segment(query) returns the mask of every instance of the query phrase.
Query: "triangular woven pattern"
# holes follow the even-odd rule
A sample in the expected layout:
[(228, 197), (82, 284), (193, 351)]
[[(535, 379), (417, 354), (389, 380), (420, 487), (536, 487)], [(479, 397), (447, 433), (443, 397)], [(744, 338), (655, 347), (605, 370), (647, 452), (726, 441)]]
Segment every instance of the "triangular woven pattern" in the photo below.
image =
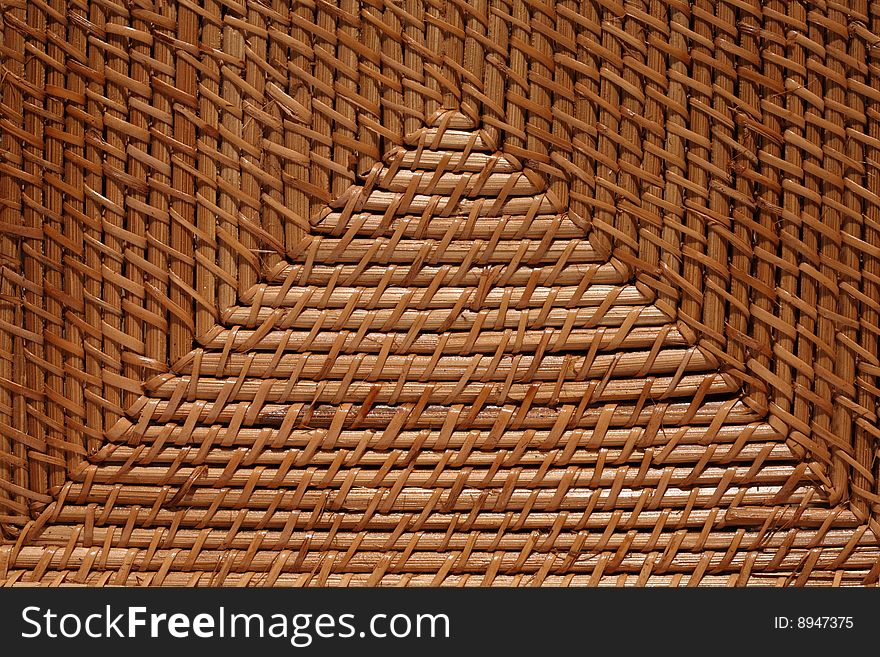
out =
[(6, 585), (107, 584), (197, 586), (874, 585), (880, 577), (877, 469), (880, 277), (880, 12), (865, 2), (476, 2), (299, 4), (266, 3), (9, 4), (3, 11), (0, 332), (0, 579)]

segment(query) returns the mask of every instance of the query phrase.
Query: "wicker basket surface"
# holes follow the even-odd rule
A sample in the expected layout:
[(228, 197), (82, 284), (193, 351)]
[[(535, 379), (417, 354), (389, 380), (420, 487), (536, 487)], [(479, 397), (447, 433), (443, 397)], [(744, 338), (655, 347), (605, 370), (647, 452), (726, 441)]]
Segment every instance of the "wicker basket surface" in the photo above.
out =
[(880, 579), (880, 490), (877, 477), (880, 308), (880, 3), (800, 0), (516, 0), (252, 1), (219, 0), (6, 0), (0, 16), (0, 582), (9, 585), (612, 585), (872, 585)]

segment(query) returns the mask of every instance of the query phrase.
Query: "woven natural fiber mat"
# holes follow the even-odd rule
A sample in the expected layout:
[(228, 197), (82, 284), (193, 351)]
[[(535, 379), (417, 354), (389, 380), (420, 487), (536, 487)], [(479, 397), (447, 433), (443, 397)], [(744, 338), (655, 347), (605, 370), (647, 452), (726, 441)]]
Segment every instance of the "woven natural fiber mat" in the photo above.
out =
[(0, 14), (0, 580), (7, 585), (662, 585), (869, 585), (880, 580), (878, 429), (880, 309), (880, 2), (807, 0), (2, 0)]

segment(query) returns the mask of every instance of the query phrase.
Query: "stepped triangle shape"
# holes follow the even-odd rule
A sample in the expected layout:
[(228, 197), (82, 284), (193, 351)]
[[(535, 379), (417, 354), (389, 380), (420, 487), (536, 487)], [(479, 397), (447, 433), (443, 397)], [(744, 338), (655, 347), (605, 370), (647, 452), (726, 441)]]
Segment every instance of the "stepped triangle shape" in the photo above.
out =
[[(192, 577), (202, 553), (228, 550), (227, 571), (206, 573), (201, 583), (218, 584), (236, 572), (264, 572), (266, 584), (297, 577), (380, 579), (430, 573), (461, 576), (486, 571), (498, 550), (506, 550), (501, 569), (520, 558), (537, 572), (547, 555), (519, 540), (536, 528), (555, 527), (556, 541), (571, 549), (556, 565), (567, 572), (592, 572), (600, 545), (587, 549), (578, 535), (595, 531), (610, 546), (638, 539), (639, 522), (653, 534), (644, 550), (674, 549), (675, 540), (707, 544), (724, 532), (725, 510), (757, 503), (776, 489), (781, 509), (797, 507), (811, 488), (803, 469), (780, 433), (740, 401), (737, 384), (709, 356), (692, 344), (623, 266), (599, 254), (539, 174), (504, 153), (464, 116), (451, 111), (413, 134), (360, 181), (312, 220), (312, 231), (231, 309), (174, 371), (146, 381), (143, 395), (110, 433), (110, 441), (78, 470), (42, 519), (44, 540), (80, 545), (85, 534), (106, 543), (122, 571), (136, 563), (157, 582)], [(154, 527), (173, 527), (157, 544)], [(730, 534), (715, 541), (730, 546)]]

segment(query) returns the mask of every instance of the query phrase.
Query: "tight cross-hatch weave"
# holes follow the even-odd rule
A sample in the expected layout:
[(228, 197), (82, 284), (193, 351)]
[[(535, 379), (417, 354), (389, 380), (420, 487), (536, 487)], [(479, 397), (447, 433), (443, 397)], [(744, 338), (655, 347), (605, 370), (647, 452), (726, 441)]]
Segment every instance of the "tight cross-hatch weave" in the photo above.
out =
[(193, 586), (876, 585), (880, 579), (880, 422), (880, 2), (800, 0), (258, 0), (3, 0), (0, 14), (0, 584)]

